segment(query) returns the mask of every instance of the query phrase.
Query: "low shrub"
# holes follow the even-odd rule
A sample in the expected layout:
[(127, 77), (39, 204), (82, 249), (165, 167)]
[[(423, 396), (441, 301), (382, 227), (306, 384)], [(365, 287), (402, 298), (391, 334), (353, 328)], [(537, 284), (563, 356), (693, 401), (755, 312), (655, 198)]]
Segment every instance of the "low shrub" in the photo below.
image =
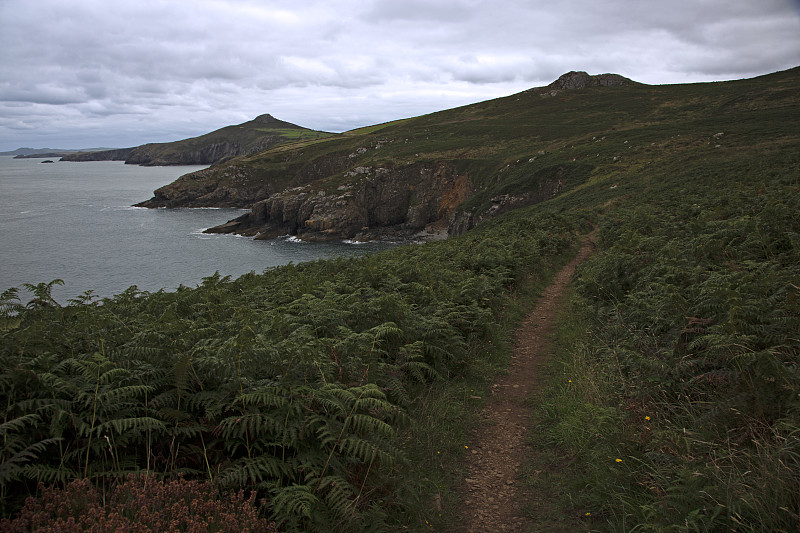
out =
[(11, 532), (52, 532), (71, 533), (123, 531), (132, 533), (169, 532), (204, 533), (209, 532), (264, 532), (275, 531), (274, 525), (259, 515), (254, 492), (247, 498), (243, 492), (222, 492), (210, 482), (191, 481), (179, 478), (168, 481), (157, 480), (153, 475), (130, 475), (105, 495), (86, 479), (72, 481), (63, 488), (41, 486), (38, 498), (29, 497), (17, 518), (0, 520), (0, 530)]

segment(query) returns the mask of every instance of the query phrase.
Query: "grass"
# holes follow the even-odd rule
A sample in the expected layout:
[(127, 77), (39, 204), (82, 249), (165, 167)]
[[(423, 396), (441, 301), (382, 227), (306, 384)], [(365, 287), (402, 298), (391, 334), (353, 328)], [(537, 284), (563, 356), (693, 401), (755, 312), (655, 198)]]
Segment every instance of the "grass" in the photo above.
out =
[(692, 174), (706, 178), (701, 185), (688, 186), (677, 196), (662, 193), (680, 186), (680, 178), (668, 184), (653, 184), (635, 199), (608, 211), (601, 217), (600, 252), (579, 270), (569, 313), (563, 316), (557, 339), (558, 350), (549, 388), (538, 400), (534, 412), (541, 424), (532, 437), (539, 449), (553, 448), (571, 459), (560, 484), (569, 498), (560, 503), (555, 514), (574, 516), (584, 513), (586, 525), (597, 531), (794, 531), (800, 524), (797, 475), (800, 470), (796, 398), (798, 343), (795, 334), (800, 315), (797, 303), (798, 223), (795, 206), (800, 188), (797, 156), (777, 149), (756, 159), (737, 158), (722, 165), (694, 164)]
[[(533, 428), (528, 437), (535, 452), (522, 477), (532, 493), (545, 495), (528, 503), (527, 512), (535, 521), (536, 527), (548, 531), (576, 531), (594, 528), (605, 504), (601, 487), (614, 482), (613, 467), (620, 465), (615, 461), (621, 453), (603, 435), (608, 435), (619, 421), (614, 410), (608, 408), (608, 397), (614, 398), (614, 382), (607, 369), (593, 360), (585, 345), (589, 340), (586, 333), (589, 329), (589, 323), (582, 309), (573, 309), (568, 305), (561, 309), (553, 342), (553, 354), (545, 369), (545, 387), (531, 399)], [(574, 302), (574, 290), (567, 299)], [(596, 464), (598, 460), (603, 462), (599, 469)]]

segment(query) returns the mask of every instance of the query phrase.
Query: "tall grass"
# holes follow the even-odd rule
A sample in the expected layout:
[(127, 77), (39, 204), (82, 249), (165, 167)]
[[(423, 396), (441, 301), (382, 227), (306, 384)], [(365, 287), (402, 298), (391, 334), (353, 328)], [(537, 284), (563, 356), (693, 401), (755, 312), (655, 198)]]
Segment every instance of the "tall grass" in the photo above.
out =
[(726, 191), (669, 202), (664, 198), (617, 209), (600, 224), (601, 252), (578, 270), (572, 316), (565, 319), (561, 356), (564, 375), (552, 384), (550, 399), (542, 406), (551, 443), (572, 453), (577, 462), (575, 479), (585, 490), (576, 493), (594, 528), (611, 531), (796, 531), (800, 525), (800, 493), (798, 444), (800, 372), (800, 287), (800, 225), (797, 183), (774, 181), (769, 185), (744, 188), (735, 196)]

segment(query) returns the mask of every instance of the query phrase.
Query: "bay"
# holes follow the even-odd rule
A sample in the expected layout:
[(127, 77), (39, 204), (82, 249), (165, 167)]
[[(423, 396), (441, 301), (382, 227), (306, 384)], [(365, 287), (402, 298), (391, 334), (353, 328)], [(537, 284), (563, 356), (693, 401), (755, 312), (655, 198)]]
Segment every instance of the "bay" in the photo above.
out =
[(234, 277), (253, 271), (257, 273), (276, 266), (338, 256), (351, 256), (378, 251), (393, 246), (388, 243), (309, 243), (286, 237), (268, 241), (260, 241), (232, 235), (203, 234), (203, 230), (232, 219), (245, 211), (236, 209), (143, 209), (130, 206), (152, 196), (152, 190), (173, 181), (181, 175), (205, 167), (140, 167), (117, 162), (59, 162), (43, 164), (41, 159), (15, 159), (9, 156), (0, 157), (0, 291), (27, 283), (37, 284), (59, 278), (66, 283), (53, 289), (54, 299), (63, 304), (89, 290), (101, 297), (111, 297), (134, 285), (145, 291), (173, 290), (182, 285), (192, 287), (216, 272)]

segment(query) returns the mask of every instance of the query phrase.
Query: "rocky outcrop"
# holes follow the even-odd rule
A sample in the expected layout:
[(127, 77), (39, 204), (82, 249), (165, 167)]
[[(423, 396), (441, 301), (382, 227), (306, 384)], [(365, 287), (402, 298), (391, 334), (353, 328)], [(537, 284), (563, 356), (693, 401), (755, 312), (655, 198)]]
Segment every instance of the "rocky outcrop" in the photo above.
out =
[(570, 172), (564, 172), (563, 166), (548, 170), (554, 170), (551, 177), (539, 180), (538, 189), (518, 194), (503, 194), (491, 198), (487, 209), (476, 213), (471, 211), (454, 210), (449, 220), (447, 234), (453, 236), (462, 234), (486, 220), (497, 216), (508, 211), (542, 202), (558, 195), (564, 188), (567, 182), (572, 176)]
[(617, 74), (610, 74), (590, 75), (583, 71), (571, 71), (561, 76), (555, 81), (546, 87), (549, 89), (564, 89), (568, 90), (583, 89), (589, 87), (603, 87), (632, 85), (636, 82)]
[(240, 166), (228, 166), (223, 168), (210, 168), (183, 175), (177, 180), (154, 191), (154, 196), (150, 199), (134, 205), (138, 207), (155, 208), (198, 207), (247, 207), (277, 191), (271, 183), (250, 179), (253, 173), (251, 169)]
[(383, 238), (409, 238), (427, 229), (432, 234), (437, 227), (443, 227), (451, 218), (456, 207), (472, 193), (472, 184), (468, 177), (457, 173), (454, 166), (447, 162), (432, 164), (418, 163), (395, 169), (378, 167), (355, 167), (345, 173), (346, 182), (333, 190), (315, 189), (311, 184), (273, 194), (254, 205), (249, 213), (220, 226), (206, 230), (212, 233), (236, 233), (268, 239), (287, 234), (296, 235), (305, 240), (325, 240), (340, 239), (373, 240)]
[(639, 83), (617, 74), (608, 74), (590, 75), (583, 71), (571, 71), (561, 76), (555, 81), (547, 86), (531, 89), (532, 92), (538, 93), (542, 96), (555, 96), (565, 90), (578, 90), (593, 87), (606, 87), (636, 85)]

